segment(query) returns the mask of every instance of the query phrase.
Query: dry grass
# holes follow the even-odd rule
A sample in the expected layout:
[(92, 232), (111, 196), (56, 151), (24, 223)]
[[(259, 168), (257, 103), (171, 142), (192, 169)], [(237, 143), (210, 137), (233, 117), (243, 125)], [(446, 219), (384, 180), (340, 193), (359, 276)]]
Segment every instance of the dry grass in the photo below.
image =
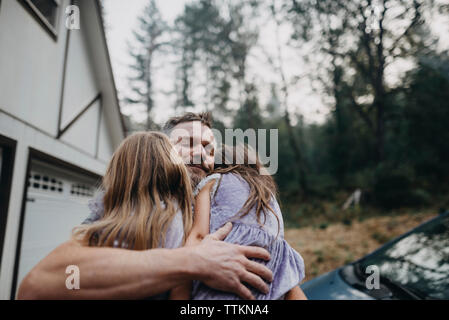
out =
[(348, 263), (358, 259), (371, 252), (381, 245), (395, 237), (400, 235), (436, 215), (431, 213), (418, 213), (413, 215), (404, 214), (396, 216), (388, 216), (374, 217), (361, 221), (354, 221), (349, 225), (338, 223), (330, 225), (325, 228), (313, 227), (305, 227), (285, 230), (285, 238), (289, 243), (293, 247), (301, 254), (304, 259), (306, 267), (306, 281)]

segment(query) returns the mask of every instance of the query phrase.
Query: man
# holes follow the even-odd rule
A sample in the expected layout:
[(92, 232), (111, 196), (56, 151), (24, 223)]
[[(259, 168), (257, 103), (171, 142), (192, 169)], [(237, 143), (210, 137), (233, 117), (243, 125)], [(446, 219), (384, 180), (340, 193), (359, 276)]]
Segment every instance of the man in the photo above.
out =
[[(272, 281), (272, 272), (263, 265), (250, 260), (250, 258), (269, 260), (269, 253), (262, 248), (233, 245), (222, 241), (231, 230), (233, 225), (228, 224), (215, 233), (208, 236), (197, 246), (174, 249), (157, 249), (137, 251), (116, 248), (94, 247), (85, 247), (72, 240), (62, 244), (35, 266), (23, 280), (18, 291), (18, 299), (138, 299), (150, 297), (167, 291), (189, 280), (198, 280), (216, 289), (235, 293), (245, 299), (253, 299), (250, 291), (242, 282), (246, 283), (263, 292), (268, 292), (268, 286), (264, 280)], [(207, 171), (213, 169), (214, 157), (214, 139), (208, 114), (197, 114), (189, 113), (184, 116), (170, 119), (165, 127), (167, 133), (181, 156), (188, 161), (192, 180), (198, 182), (202, 170)], [(80, 290), (68, 290), (65, 285), (67, 275), (65, 271), (68, 265), (77, 265), (80, 271)], [(86, 222), (99, 218), (90, 216)]]

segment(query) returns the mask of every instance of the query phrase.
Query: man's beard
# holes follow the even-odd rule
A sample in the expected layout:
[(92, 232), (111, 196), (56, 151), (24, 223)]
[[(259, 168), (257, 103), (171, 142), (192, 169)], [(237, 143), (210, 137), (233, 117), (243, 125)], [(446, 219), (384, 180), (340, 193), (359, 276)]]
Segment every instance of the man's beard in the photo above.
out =
[(202, 169), (195, 166), (190, 166), (188, 165), (187, 167), (189, 174), (190, 179), (192, 188), (192, 190), (196, 190), (195, 189), (201, 180), (205, 178), (207, 174), (205, 170)]

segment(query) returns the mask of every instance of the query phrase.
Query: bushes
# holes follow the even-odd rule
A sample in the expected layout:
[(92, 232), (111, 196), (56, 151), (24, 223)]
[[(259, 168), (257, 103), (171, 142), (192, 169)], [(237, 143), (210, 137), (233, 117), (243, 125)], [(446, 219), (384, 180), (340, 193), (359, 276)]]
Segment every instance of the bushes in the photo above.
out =
[(429, 204), (431, 200), (430, 194), (424, 190), (415, 186), (414, 171), (412, 167), (404, 166), (395, 167), (388, 164), (381, 164), (376, 170), (373, 186), (373, 196), (374, 204), (385, 209), (393, 209), (401, 207), (414, 207)]
[[(351, 107), (345, 99), (329, 115), (323, 124), (297, 124), (295, 128), (303, 157), (308, 184), (308, 196), (301, 199), (301, 188), (297, 174), (297, 164), (290, 145), (285, 124), (272, 122), (268, 127), (279, 127), (279, 170), (276, 177), (281, 195), (287, 204), (291, 204), (294, 209), (286, 211), (288, 220), (305, 222), (318, 225), (322, 220), (333, 221), (341, 221), (352, 218), (364, 218), (370, 210), (377, 212), (398, 209), (422, 209), (423, 205), (434, 208), (449, 209), (449, 132), (449, 74), (443, 70), (419, 63), (417, 67), (406, 75), (401, 85), (388, 91), (385, 111), (386, 115), (384, 156), (381, 161), (376, 161), (374, 133)], [(362, 189), (361, 207), (364, 211), (359, 215), (340, 209), (347, 197), (358, 188)], [(449, 65), (447, 56), (435, 57), (444, 66)]]

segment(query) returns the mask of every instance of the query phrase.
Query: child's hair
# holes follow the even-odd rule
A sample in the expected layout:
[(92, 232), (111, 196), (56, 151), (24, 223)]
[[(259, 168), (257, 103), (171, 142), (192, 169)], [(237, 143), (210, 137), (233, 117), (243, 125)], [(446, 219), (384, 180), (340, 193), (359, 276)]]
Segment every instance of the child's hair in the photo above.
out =
[(192, 191), (187, 169), (180, 159), (166, 136), (156, 132), (140, 132), (130, 136), (123, 141), (113, 155), (102, 182), (102, 186), (105, 191), (104, 200), (104, 214), (100, 220), (90, 225), (84, 225), (74, 229), (73, 236), (86, 245), (95, 246), (124, 246), (131, 249), (140, 250), (155, 248), (164, 245), (167, 229), (179, 209), (183, 214), (184, 240), (192, 225)]
[[(246, 216), (254, 206), (256, 210), (257, 221), (260, 225), (264, 225), (267, 217), (267, 212), (273, 213), (278, 222), (278, 228), (280, 227), (279, 222), (279, 218), (269, 203), (277, 197), (277, 187), (273, 178), (268, 172), (261, 162), (256, 152), (246, 145), (242, 144), (233, 147), (223, 144), (221, 148), (216, 154), (214, 173), (222, 173), (220, 174), (232, 173), (237, 174), (247, 182), (250, 188), (250, 193), (248, 198), (244, 205), (239, 212), (241, 217)], [(262, 224), (261, 219), (262, 215), (264, 219)]]

